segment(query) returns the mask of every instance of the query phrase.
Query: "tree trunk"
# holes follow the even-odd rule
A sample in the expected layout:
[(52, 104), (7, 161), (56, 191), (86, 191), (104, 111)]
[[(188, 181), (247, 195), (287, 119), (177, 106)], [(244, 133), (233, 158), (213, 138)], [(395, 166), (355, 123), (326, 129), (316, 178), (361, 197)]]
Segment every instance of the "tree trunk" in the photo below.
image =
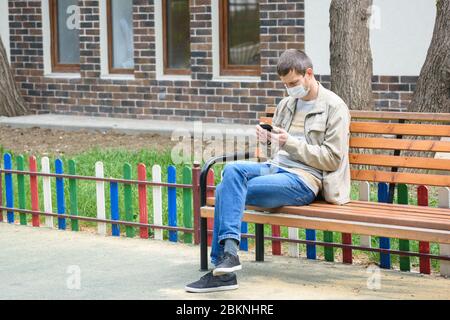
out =
[(408, 108), (410, 112), (450, 112), (450, 1), (446, 0), (439, 0), (436, 2), (437, 8), (437, 15), (432, 39), (424, 65), (422, 68), (412, 100)]
[(6, 51), (0, 38), (0, 116), (6, 116), (10, 117), (23, 115), (28, 113), (28, 109), (18, 89), (14, 80), (8, 60)]
[(331, 85), (331, 89), (343, 99), (352, 110), (373, 110), (372, 84), (372, 56), (369, 38), (370, 32), (368, 24), (370, 17), (370, 7), (372, 4), (372, 0), (332, 0), (330, 8), (330, 45)]

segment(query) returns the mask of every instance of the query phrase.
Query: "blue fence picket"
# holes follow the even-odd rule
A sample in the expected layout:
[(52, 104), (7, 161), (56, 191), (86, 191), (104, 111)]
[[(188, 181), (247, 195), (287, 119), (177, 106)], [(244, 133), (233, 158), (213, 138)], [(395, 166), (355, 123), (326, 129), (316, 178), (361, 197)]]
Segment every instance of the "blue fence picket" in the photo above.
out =
[[(307, 259), (314, 260), (316, 259), (317, 254), (316, 249), (316, 245), (308, 245), (306, 246), (307, 254)], [(316, 241), (316, 231), (314, 230), (307, 229), (306, 232), (306, 240), (312, 241)]]
[[(57, 213), (63, 215), (65, 214), (65, 205), (64, 184), (64, 179), (62, 178), (56, 178), (56, 182), (57, 204)], [(62, 174), (64, 173), (62, 160), (58, 159), (55, 162), (55, 173), (58, 174)], [(58, 218), (58, 229), (61, 230), (66, 230), (66, 219), (64, 218)]]
[[(244, 251), (248, 251), (248, 238), (241, 238), (240, 246), (240, 250)], [(241, 233), (243, 234), (247, 234), (248, 232), (248, 223), (244, 222), (242, 222), (241, 225)]]
[[(177, 225), (177, 205), (176, 188), (172, 187), (168, 187), (168, 218), (169, 226), (176, 227)], [(176, 183), (176, 168), (173, 166), (168, 166), (168, 183)], [(177, 231), (169, 231), (169, 240), (172, 242), (177, 242)]]
[[(14, 202), (13, 183), (12, 174), (8, 173), (5, 173), (5, 181), (6, 203), (6, 207), (9, 208), (13, 209), (14, 207)], [(4, 166), (5, 170), (12, 170), (12, 159), (10, 154), (7, 152), (4, 156)], [(13, 211), (7, 211), (7, 222), (11, 224), (14, 224), (15, 220)]]
[[(119, 219), (119, 190), (118, 183), (116, 182), (111, 182), (110, 185), (110, 204), (111, 216), (111, 220), (118, 221)], [(120, 226), (117, 224), (112, 224), (112, 236), (119, 237), (120, 235)]]
[[(378, 202), (383, 203), (388, 203), (389, 199), (389, 188), (387, 183), (379, 183), (378, 186)], [(382, 253), (380, 253), (380, 267), (386, 269), (390, 269), (391, 265), (391, 258), (390, 254)], [(379, 245), (381, 249), (390, 249), (391, 246), (389, 238), (381, 237), (380, 237), (379, 241)]]

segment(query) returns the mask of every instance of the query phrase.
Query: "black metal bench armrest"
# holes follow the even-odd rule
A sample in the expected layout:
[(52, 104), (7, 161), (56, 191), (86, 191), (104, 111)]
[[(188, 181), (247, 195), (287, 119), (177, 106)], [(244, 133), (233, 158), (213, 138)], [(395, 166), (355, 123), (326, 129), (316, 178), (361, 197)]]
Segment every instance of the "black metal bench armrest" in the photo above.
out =
[(255, 156), (250, 156), (251, 152), (237, 152), (237, 153), (220, 156), (209, 159), (202, 168), (200, 178), (201, 207), (206, 205), (207, 189), (207, 179), (209, 170), (216, 164), (223, 163), (228, 161), (247, 160), (257, 157)]

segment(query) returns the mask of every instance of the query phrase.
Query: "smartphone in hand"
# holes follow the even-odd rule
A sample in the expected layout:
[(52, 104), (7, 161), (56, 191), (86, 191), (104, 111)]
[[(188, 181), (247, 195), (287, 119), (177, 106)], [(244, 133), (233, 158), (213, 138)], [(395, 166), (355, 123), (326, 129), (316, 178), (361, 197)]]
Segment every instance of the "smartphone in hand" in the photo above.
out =
[[(262, 123), (260, 125), (261, 127), (269, 132), (272, 132), (273, 128), (270, 124)], [(271, 141), (267, 141), (267, 145), (271, 146), (269, 145), (271, 145)]]
[(261, 123), (260, 126), (264, 129), (270, 132), (272, 132), (273, 128), (270, 124)]

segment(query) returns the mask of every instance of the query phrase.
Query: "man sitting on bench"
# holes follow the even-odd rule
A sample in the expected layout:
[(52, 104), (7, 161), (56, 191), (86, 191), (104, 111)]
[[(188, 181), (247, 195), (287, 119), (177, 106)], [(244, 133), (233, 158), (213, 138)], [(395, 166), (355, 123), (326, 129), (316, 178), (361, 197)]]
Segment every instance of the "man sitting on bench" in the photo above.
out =
[(272, 133), (257, 125), (257, 137), (262, 144), (271, 144), (272, 155), (270, 159), (263, 163), (244, 161), (238, 161), (227, 164), (224, 169), (222, 182), (217, 186), (215, 194), (215, 212), (211, 259), (216, 268), (197, 281), (186, 286), (185, 290), (189, 292), (207, 292), (238, 289), (237, 278), (234, 272), (242, 269), (238, 256), (238, 250), (241, 237), (241, 224), (245, 205), (267, 208), (276, 208), (284, 206), (303, 206), (312, 203), (319, 194), (329, 203), (340, 205), (350, 202), (351, 181), (349, 159), (350, 122), (351, 118), (348, 108), (344, 101), (334, 93), (324, 88), (315, 78), (311, 59), (303, 52), (291, 48), (281, 55), (277, 68), (278, 73), (290, 96), (280, 102), (274, 115)]

